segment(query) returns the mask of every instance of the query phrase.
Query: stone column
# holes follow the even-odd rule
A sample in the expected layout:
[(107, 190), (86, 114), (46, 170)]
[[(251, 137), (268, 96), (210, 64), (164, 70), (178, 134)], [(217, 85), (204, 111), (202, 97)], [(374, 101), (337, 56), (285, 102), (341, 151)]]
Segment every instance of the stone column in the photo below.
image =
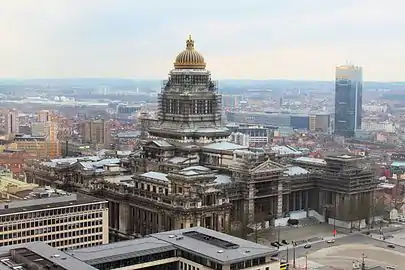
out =
[(254, 223), (255, 217), (255, 206), (254, 202), (255, 192), (255, 188), (254, 184), (250, 184), (249, 186), (248, 195), (248, 203), (247, 207), (248, 219), (248, 223), (250, 224)]
[(283, 205), (283, 188), (281, 180), (280, 182), (279, 180), (277, 188), (278, 193), (277, 198), (277, 218), (278, 218), (282, 217), (283, 211), (282, 207)]
[(119, 205), (119, 229), (120, 233), (127, 234), (130, 230), (130, 219), (129, 217), (131, 216), (129, 204), (125, 202), (121, 202)]

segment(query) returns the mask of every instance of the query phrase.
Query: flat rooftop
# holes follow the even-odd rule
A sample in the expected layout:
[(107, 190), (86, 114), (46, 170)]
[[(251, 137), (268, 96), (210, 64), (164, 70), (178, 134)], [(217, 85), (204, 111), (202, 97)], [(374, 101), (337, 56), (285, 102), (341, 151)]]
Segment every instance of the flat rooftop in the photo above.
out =
[(201, 227), (188, 228), (152, 234), (145, 238), (130, 240), (87, 248), (68, 251), (69, 254), (80, 260), (90, 264), (95, 264), (114, 261), (173, 250), (177, 249), (191, 253), (222, 264), (229, 264), (246, 260), (272, 255), (277, 252), (277, 249), (259, 244)]
[(105, 200), (86, 195), (78, 193), (69, 193), (59, 190), (55, 190), (55, 194), (49, 194), (44, 191), (46, 190), (42, 188), (43, 192), (35, 193), (35, 196), (31, 195), (26, 197), (22, 200), (13, 200), (0, 203), (0, 215), (6, 215), (46, 209), (58, 208), (70, 206), (75, 205), (80, 205), (92, 203), (103, 202), (108, 202)]
[(176, 250), (175, 246), (170, 243), (157, 239), (153, 237), (145, 237), (145, 238), (123, 241), (102, 245), (80, 249), (66, 251), (68, 254), (82, 261), (92, 265), (97, 264), (112, 262), (119, 260), (129, 259), (134, 257), (143, 256), (151, 254), (155, 254), (167, 251)]
[(200, 256), (222, 264), (229, 264), (260, 257), (273, 255), (278, 250), (275, 248), (266, 246), (249, 241), (205, 228), (201, 227), (195, 227), (153, 234), (152, 237), (168, 242), (180, 249)]
[[(22, 258), (32, 265), (38, 265), (38, 269), (63, 270), (97, 270), (95, 268), (78, 259), (77, 259), (42, 242), (34, 242), (32, 243), (27, 243), (16, 245), (0, 247), (0, 270), (7, 270), (18, 269), (22, 270), (29, 269), (35, 269), (33, 268), (28, 268), (26, 264), (19, 262)], [(15, 255), (11, 254), (15, 252)], [(19, 268), (14, 268), (19, 266)]]

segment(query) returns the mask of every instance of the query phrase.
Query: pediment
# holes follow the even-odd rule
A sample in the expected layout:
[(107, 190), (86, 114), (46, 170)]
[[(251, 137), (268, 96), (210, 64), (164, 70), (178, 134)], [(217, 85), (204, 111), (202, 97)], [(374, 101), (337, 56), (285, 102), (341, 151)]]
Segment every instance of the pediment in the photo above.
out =
[(282, 165), (278, 163), (274, 162), (270, 160), (267, 160), (254, 168), (250, 171), (253, 173), (257, 173), (272, 172), (278, 171), (280, 172), (284, 171), (285, 167)]

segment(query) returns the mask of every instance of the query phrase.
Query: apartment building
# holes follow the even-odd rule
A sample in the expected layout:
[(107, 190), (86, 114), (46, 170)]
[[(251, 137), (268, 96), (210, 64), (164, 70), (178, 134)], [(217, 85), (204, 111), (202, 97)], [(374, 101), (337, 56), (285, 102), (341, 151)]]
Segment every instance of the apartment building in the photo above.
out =
[(49, 187), (43, 188), (35, 188), (31, 191), (16, 195), (13, 200), (7, 200), (0, 203), (0, 246), (4, 246), (27, 243), (31, 242), (42, 241), (56, 248), (63, 250), (88, 247), (108, 243), (108, 214), (107, 201), (84, 195), (68, 193), (61, 190), (56, 190)]

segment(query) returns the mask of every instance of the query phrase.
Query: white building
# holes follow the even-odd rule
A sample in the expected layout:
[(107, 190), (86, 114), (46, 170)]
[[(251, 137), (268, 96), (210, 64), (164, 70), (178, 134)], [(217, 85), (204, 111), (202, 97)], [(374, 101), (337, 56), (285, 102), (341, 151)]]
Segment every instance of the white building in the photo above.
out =
[(389, 133), (395, 132), (395, 127), (394, 123), (387, 121), (383, 121), (367, 120), (363, 120), (362, 125), (362, 130), (369, 131), (378, 131), (391, 132)]
[(13, 200), (0, 203), (0, 247), (31, 242), (42, 241), (61, 250), (87, 247), (109, 243), (108, 224), (108, 203), (107, 201), (80, 194), (73, 194), (47, 187), (35, 189), (30, 193), (25, 196), (23, 200)]

